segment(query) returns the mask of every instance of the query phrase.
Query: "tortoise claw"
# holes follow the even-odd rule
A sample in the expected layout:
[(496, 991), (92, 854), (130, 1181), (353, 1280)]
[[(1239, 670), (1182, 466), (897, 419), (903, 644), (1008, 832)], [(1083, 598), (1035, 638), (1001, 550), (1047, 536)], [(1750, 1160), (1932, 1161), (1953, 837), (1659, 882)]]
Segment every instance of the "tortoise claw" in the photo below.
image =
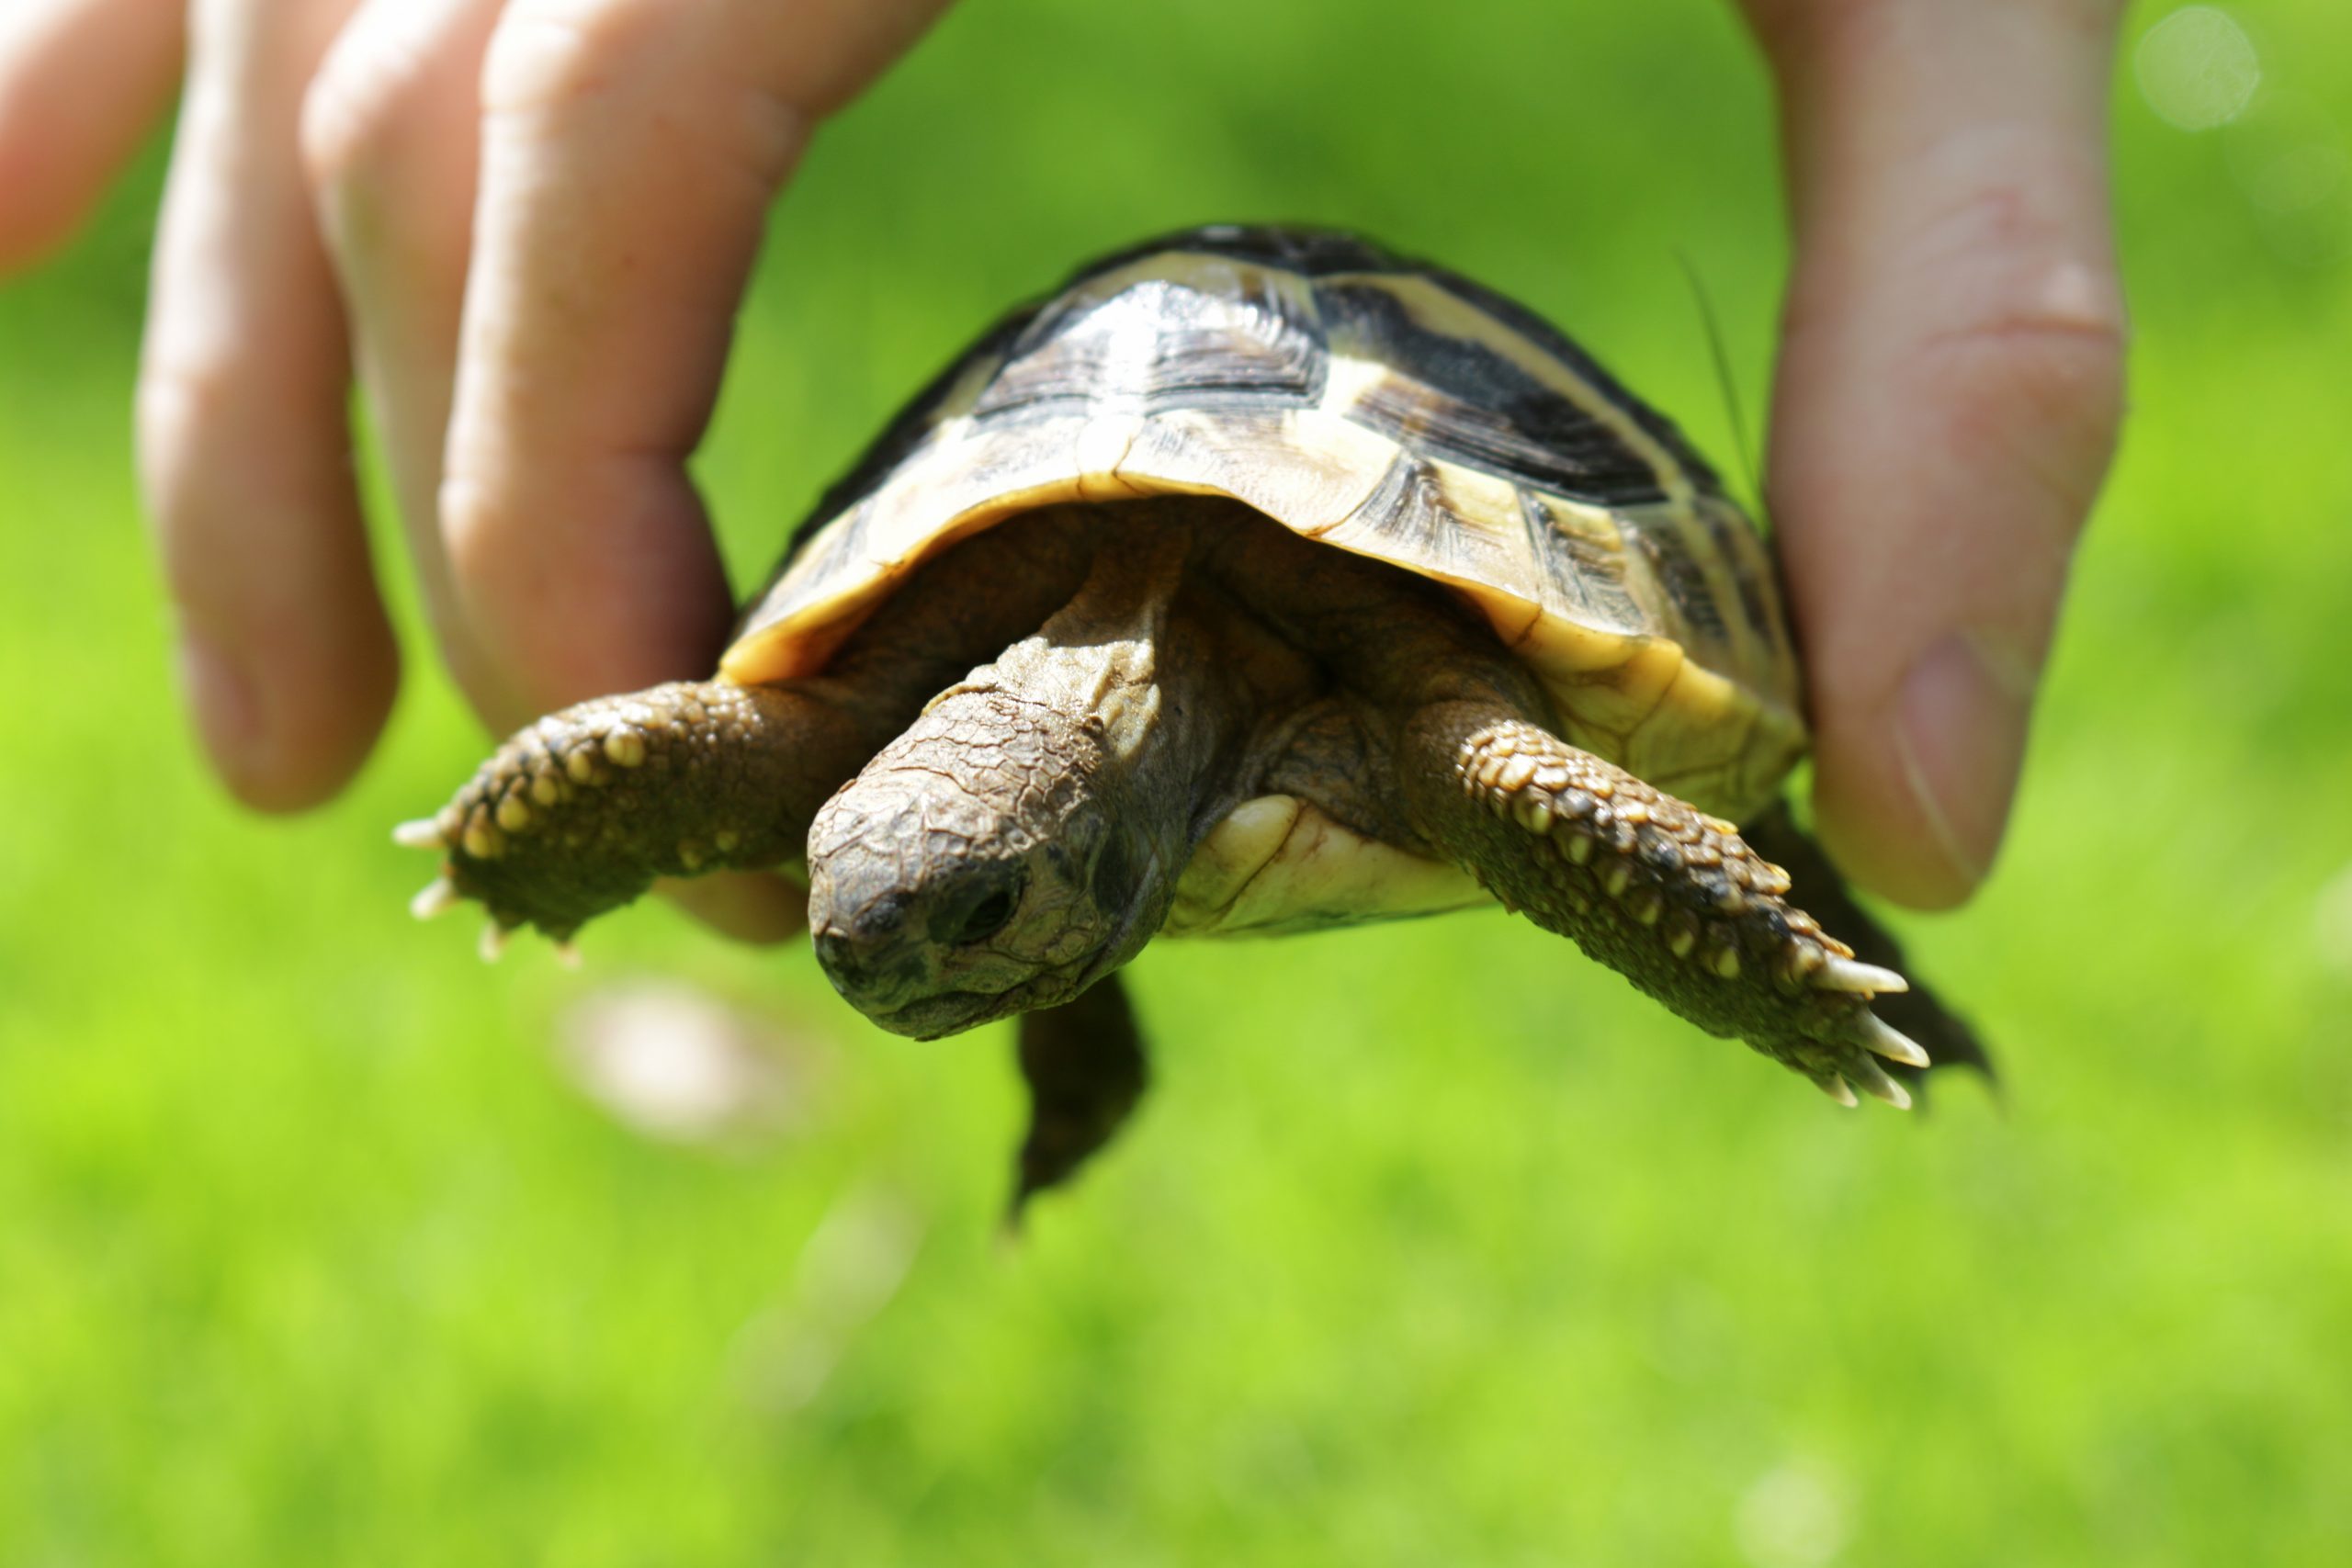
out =
[(438, 822), (431, 818), (401, 822), (394, 827), (390, 835), (393, 842), (400, 847), (439, 852), (447, 847), (447, 840)]
[(448, 878), (445, 876), (437, 878), (413, 897), (409, 905), (411, 914), (419, 920), (430, 919), (455, 908), (464, 900)]
[(1857, 1020), (1860, 1043), (1876, 1055), (1911, 1067), (1923, 1069), (1931, 1066), (1931, 1059), (1925, 1049), (1865, 1009)]
[(1901, 993), (1909, 990), (1908, 981), (1890, 969), (1827, 953), (1822, 964), (1809, 975), (1809, 984), (1815, 988), (1868, 996), (1878, 993)]
[(1912, 1099), (1903, 1086), (1891, 1077), (1871, 1057), (1865, 1056), (1844, 1069), (1847, 1076), (1855, 1079), (1860, 1089), (1899, 1110), (1912, 1109)]

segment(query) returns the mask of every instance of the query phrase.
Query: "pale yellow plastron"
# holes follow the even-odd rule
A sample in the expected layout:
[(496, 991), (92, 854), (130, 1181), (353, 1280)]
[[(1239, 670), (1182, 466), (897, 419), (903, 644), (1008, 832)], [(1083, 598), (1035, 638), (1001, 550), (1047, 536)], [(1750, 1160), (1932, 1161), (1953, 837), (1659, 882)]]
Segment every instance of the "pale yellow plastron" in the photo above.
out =
[(1365, 921), (1442, 913), (1487, 902), (1489, 895), (1461, 869), (1368, 840), (1294, 796), (1276, 795), (1244, 801), (1209, 833), (1182, 874), (1163, 935), (1259, 935), (1309, 931)]

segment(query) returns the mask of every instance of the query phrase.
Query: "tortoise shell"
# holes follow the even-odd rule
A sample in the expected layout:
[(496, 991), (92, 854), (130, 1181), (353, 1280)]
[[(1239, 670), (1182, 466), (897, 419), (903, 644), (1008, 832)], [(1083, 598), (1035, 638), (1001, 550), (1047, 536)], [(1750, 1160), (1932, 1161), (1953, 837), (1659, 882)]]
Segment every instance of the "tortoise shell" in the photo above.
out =
[(1301, 534), (1446, 583), (1486, 618), (1554, 696), (1566, 738), (1712, 812), (1742, 820), (1768, 801), (1804, 747), (1794, 657), (1768, 546), (1679, 432), (1532, 312), (1468, 280), (1343, 234), (1294, 229), (1208, 227), (1155, 241), (1087, 265), (1050, 299), (1018, 310), (984, 335), (909, 406), (797, 533), (775, 577), (752, 603), (720, 672), (743, 684), (813, 674), (852, 627), (918, 565), (981, 528), (1045, 504), (1190, 491), (1228, 495)]

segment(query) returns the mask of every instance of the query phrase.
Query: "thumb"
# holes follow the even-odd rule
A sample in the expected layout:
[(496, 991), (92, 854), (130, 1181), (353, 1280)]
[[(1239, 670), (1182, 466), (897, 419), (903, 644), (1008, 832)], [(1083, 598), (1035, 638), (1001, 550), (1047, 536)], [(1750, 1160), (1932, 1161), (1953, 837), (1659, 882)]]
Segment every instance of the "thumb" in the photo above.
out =
[(1816, 803), (1823, 839), (1851, 876), (1902, 903), (1938, 908), (1964, 899), (1988, 871), (2005, 826), (2073, 546), (2109, 461), (2120, 411), (2123, 319), (2109, 231), (2104, 117), (2117, 0), (1749, 0), (1748, 8), (1780, 78), (1797, 248), (1775, 397), (1770, 487), (1808, 675), (1817, 745)]

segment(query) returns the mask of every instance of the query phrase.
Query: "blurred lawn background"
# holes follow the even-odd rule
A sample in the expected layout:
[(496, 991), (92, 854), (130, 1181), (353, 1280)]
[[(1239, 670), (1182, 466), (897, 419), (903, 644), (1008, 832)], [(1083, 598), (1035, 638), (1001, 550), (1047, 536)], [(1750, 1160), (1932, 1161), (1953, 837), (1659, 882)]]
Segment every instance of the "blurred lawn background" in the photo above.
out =
[[(1926, 1118), (1841, 1113), (1764, 1059), (1688, 1031), (1534, 928), (1494, 914), (1274, 943), (1155, 947), (1131, 973), (1161, 1051), (1157, 1092), (1132, 1134), (1010, 1248), (994, 1233), (1019, 1107), (1006, 1029), (926, 1046), (879, 1035), (832, 998), (806, 951), (732, 951), (652, 906), (596, 927), (575, 975), (533, 942), (488, 970), (465, 932), (403, 913), (426, 868), (385, 829), (439, 803), (483, 744), (419, 644), (386, 746), (342, 803), (292, 824), (241, 816), (205, 778), (183, 733), (130, 475), (127, 412), (157, 157), (67, 255), (0, 297), (0, 658), (12, 719), (0, 757), (0, 1561), (12, 1564), (618, 1563), (2094, 1564), (2352, 1562), (2352, 12), (2335, 0), (2238, 6), (2265, 75), (2242, 118), (2199, 133), (2165, 120), (2229, 73), (2133, 52), (2170, 6), (2135, 10), (2115, 106), (2124, 252), (2139, 336), (2127, 447), (2083, 557), (2007, 858), (1988, 892), (1956, 919), (1907, 921), (1917, 966), (1972, 1008), (2007, 1066), (2008, 1107), (1962, 1082)], [(822, 138), (779, 213), (702, 472), (742, 581), (884, 416), (984, 321), (1099, 249), (1196, 220), (1272, 216), (1353, 224), (1518, 294), (1575, 332), (1738, 470), (1682, 255), (1707, 281), (1749, 410), (1760, 409), (1784, 254), (1766, 83), (1718, 0), (1442, 6), (998, 1), (967, 6)], [(553, 1043), (578, 1005), (650, 975), (730, 1001), (778, 1054), (782, 1113), (714, 1147), (641, 1137), (571, 1087)]]

